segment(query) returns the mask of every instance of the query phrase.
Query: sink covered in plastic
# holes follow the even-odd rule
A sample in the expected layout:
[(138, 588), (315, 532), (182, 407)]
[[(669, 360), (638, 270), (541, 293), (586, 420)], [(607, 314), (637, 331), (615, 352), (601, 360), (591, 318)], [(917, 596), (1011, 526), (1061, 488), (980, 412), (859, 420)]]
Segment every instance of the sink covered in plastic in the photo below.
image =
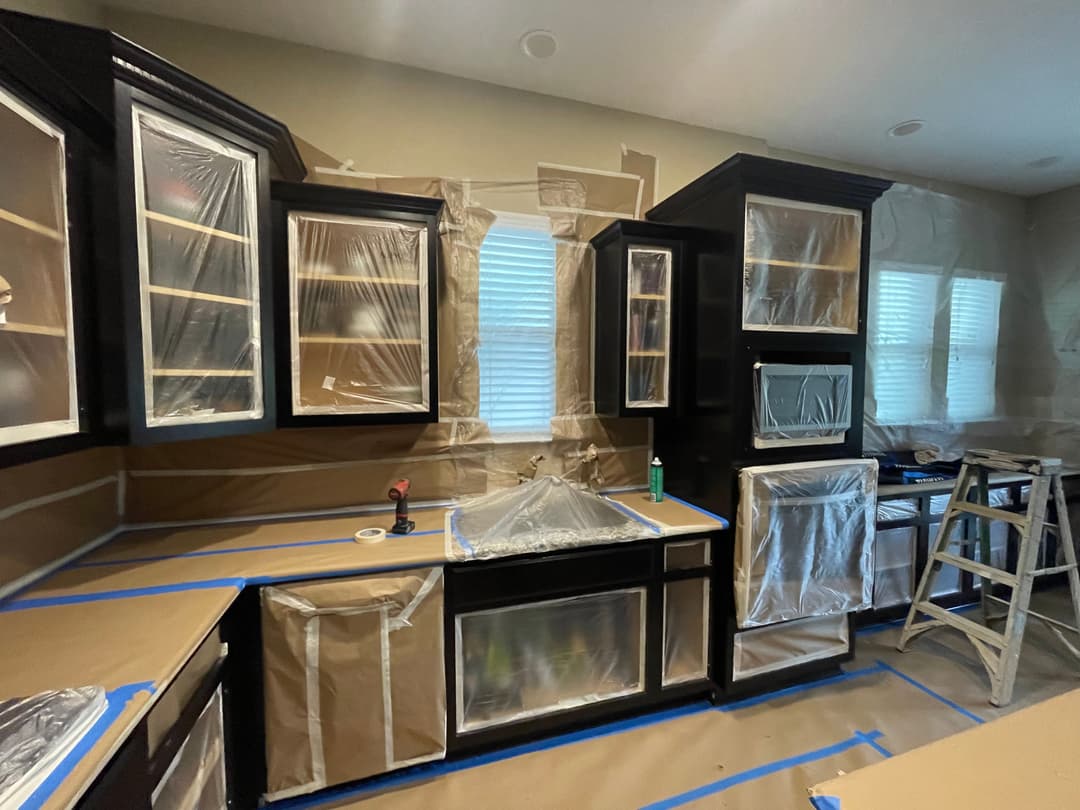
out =
[(647, 523), (608, 500), (553, 476), (546, 476), (514, 488), (495, 492), (458, 505), (449, 515), (450, 529), (460, 556), (470, 558), (490, 558), (600, 544), (638, 540), (648, 536), (652, 530)]

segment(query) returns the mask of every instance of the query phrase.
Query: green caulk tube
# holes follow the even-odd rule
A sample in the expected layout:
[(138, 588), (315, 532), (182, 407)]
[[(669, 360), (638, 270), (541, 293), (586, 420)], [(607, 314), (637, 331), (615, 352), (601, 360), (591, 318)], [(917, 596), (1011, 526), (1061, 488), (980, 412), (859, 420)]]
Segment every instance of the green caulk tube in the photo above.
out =
[(664, 479), (663, 464), (657, 456), (651, 461), (649, 478), (650, 484), (650, 499), (654, 502), (661, 502), (663, 499), (663, 477)]

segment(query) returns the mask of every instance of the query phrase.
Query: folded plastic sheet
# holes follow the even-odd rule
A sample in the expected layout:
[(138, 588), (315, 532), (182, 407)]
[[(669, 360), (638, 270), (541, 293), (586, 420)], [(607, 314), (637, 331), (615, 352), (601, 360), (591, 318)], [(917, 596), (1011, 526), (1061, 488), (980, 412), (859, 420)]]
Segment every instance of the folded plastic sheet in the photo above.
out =
[(553, 476), (544, 476), (514, 488), (504, 489), (461, 504), (448, 513), (449, 533), (456, 543), (458, 555), (482, 559), (600, 544), (639, 540), (649, 535), (649, 530), (643, 522), (597, 495)]
[(823, 461), (744, 468), (740, 473), (740, 499), (736, 535), (736, 611), (739, 627), (751, 627), (799, 618), (862, 610), (871, 606), (872, 598), (877, 461), (872, 459)]
[(288, 219), (289, 247), (290, 325), (293, 413), (328, 414), (413, 412), (428, 410), (430, 401), (428, 358), (428, 261), (427, 230), (420, 224), (338, 215), (292, 212)]
[(862, 216), (860, 211), (756, 195), (747, 195), (745, 217), (743, 329), (773, 331), (856, 333), (858, 329), (859, 276)]
[(7, 146), (0, 158), (0, 347), (0, 446), (76, 432), (79, 428), (75, 370), (66, 201), (65, 141), (64, 132), (0, 87), (0, 135)]
[(262, 593), (263, 654), (266, 731), (267, 800), (282, 799), (445, 756), (446, 724), (442, 568), (435, 568), (263, 588)]
[(800, 365), (773, 363), (756, 363), (754, 371), (754, 443), (757, 448), (798, 445), (842, 443), (851, 424), (851, 385), (852, 367), (848, 365)]
[(256, 215), (256, 155), (177, 121), (136, 105), (133, 111), (137, 213), (139, 220), (140, 295), (144, 321), (143, 348), (147, 422), (150, 426), (261, 418), (263, 414), (262, 361)]
[(45, 692), (29, 697), (0, 702), (0, 808), (18, 808), (106, 710), (106, 699), (104, 687), (94, 686)]

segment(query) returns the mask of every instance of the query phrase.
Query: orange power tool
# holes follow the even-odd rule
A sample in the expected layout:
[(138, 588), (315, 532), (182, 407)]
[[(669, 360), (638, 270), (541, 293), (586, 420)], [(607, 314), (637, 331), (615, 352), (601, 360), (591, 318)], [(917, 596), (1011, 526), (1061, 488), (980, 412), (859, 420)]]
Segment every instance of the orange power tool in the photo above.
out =
[(395, 516), (395, 523), (390, 530), (391, 534), (405, 535), (411, 533), (415, 527), (415, 522), (410, 520), (408, 514), (408, 494), (410, 486), (410, 479), (402, 478), (388, 491), (388, 497), (396, 503)]

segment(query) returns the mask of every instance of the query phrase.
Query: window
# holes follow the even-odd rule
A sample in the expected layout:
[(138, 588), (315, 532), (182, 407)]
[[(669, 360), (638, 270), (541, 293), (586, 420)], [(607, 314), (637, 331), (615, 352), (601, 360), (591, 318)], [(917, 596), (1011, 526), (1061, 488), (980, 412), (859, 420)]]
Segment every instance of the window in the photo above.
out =
[(879, 262), (871, 272), (869, 341), (872, 357), (871, 380), (876, 422), (883, 424), (914, 424), (936, 421), (968, 421), (992, 417), (996, 407), (995, 382), (1002, 280), (958, 275), (948, 279), (938, 267)]
[(481, 245), (479, 260), (479, 323), (480, 415), (496, 438), (511, 440), (550, 439), (551, 421), (554, 411), (555, 363), (555, 245), (547, 218), (500, 214)]

